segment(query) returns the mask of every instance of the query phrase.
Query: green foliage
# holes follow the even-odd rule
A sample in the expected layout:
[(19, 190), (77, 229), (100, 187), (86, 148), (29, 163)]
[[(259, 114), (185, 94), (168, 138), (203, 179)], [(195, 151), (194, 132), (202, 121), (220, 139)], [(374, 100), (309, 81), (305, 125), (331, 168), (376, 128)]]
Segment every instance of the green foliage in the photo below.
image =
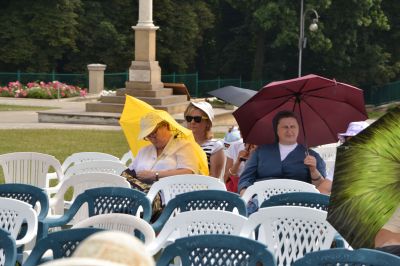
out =
[[(241, 76), (243, 80), (278, 80), (296, 77), (297, 72), (300, 1), (284, 0), (212, 0), (198, 1), (176, 0), (153, 0), (154, 25), (161, 27), (157, 31), (157, 58), (164, 73), (181, 72), (198, 72), (203, 79), (220, 77), (225, 78)], [(134, 57), (134, 33), (130, 26), (136, 25), (138, 16), (138, 1), (124, 0), (71, 0), (17, 1), (5, 0), (0, 2), (1, 13), (0, 18), (0, 67), (3, 71), (44, 72), (85, 72), (88, 63), (102, 63), (107, 65), (107, 71), (116, 72), (126, 71)], [(305, 17), (305, 33), (308, 45), (303, 49), (303, 74), (315, 73), (360, 86), (374, 86), (396, 80), (400, 75), (400, 24), (400, 2), (396, 0), (359, 0), (355, 1), (341, 0), (304, 0), (304, 10), (315, 9), (319, 14), (318, 32), (307, 31), (314, 15), (309, 11)]]

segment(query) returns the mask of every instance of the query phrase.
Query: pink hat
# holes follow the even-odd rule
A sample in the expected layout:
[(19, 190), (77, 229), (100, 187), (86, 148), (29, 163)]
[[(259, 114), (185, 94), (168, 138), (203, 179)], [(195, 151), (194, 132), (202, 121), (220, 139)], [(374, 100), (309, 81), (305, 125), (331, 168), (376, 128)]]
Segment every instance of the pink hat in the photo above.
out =
[(338, 136), (340, 138), (351, 136), (355, 136), (356, 135), (363, 130), (369, 126), (369, 125), (367, 122), (363, 121), (358, 121), (356, 122), (351, 122), (348, 127), (345, 133), (339, 133)]

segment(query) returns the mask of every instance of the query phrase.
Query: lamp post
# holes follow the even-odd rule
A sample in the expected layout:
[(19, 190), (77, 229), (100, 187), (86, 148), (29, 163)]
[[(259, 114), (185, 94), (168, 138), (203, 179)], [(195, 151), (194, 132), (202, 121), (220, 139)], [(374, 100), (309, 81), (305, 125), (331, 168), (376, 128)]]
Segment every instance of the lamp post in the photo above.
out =
[(302, 67), (302, 51), (306, 46), (307, 39), (305, 36), (304, 23), (305, 25), (305, 18), (306, 14), (310, 12), (314, 13), (315, 17), (309, 27), (309, 31), (314, 31), (318, 30), (318, 20), (319, 16), (316, 10), (312, 9), (308, 9), (304, 11), (303, 10), (303, 0), (301, 0), (300, 21), (300, 25), (299, 42), (298, 46), (299, 50), (298, 71), (298, 77), (301, 77)]

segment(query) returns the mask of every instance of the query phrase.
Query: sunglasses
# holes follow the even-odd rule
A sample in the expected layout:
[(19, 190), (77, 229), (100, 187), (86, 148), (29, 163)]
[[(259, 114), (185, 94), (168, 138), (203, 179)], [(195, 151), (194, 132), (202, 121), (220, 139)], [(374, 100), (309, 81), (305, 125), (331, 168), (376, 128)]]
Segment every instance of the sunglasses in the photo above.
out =
[(208, 118), (209, 117), (201, 116), (185, 116), (185, 120), (189, 123), (193, 120), (197, 123), (200, 123), (202, 119), (207, 120)]

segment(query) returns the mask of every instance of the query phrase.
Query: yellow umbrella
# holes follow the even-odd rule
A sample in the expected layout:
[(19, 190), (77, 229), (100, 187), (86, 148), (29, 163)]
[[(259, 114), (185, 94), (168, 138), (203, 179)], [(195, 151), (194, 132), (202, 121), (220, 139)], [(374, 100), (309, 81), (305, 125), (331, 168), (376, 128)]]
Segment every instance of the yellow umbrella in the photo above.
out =
[(140, 130), (140, 121), (142, 117), (151, 112), (154, 112), (167, 122), (168, 122), (172, 129), (180, 132), (183, 139), (189, 140), (200, 163), (199, 168), (200, 174), (209, 175), (209, 171), (208, 167), (207, 158), (203, 150), (195, 141), (192, 131), (180, 125), (170, 114), (165, 111), (155, 109), (148, 104), (138, 99), (128, 95), (127, 94), (124, 108), (119, 121), (129, 145), (133, 155), (136, 156), (138, 152), (142, 147), (146, 146), (151, 142), (143, 140), (139, 140), (138, 137)]

